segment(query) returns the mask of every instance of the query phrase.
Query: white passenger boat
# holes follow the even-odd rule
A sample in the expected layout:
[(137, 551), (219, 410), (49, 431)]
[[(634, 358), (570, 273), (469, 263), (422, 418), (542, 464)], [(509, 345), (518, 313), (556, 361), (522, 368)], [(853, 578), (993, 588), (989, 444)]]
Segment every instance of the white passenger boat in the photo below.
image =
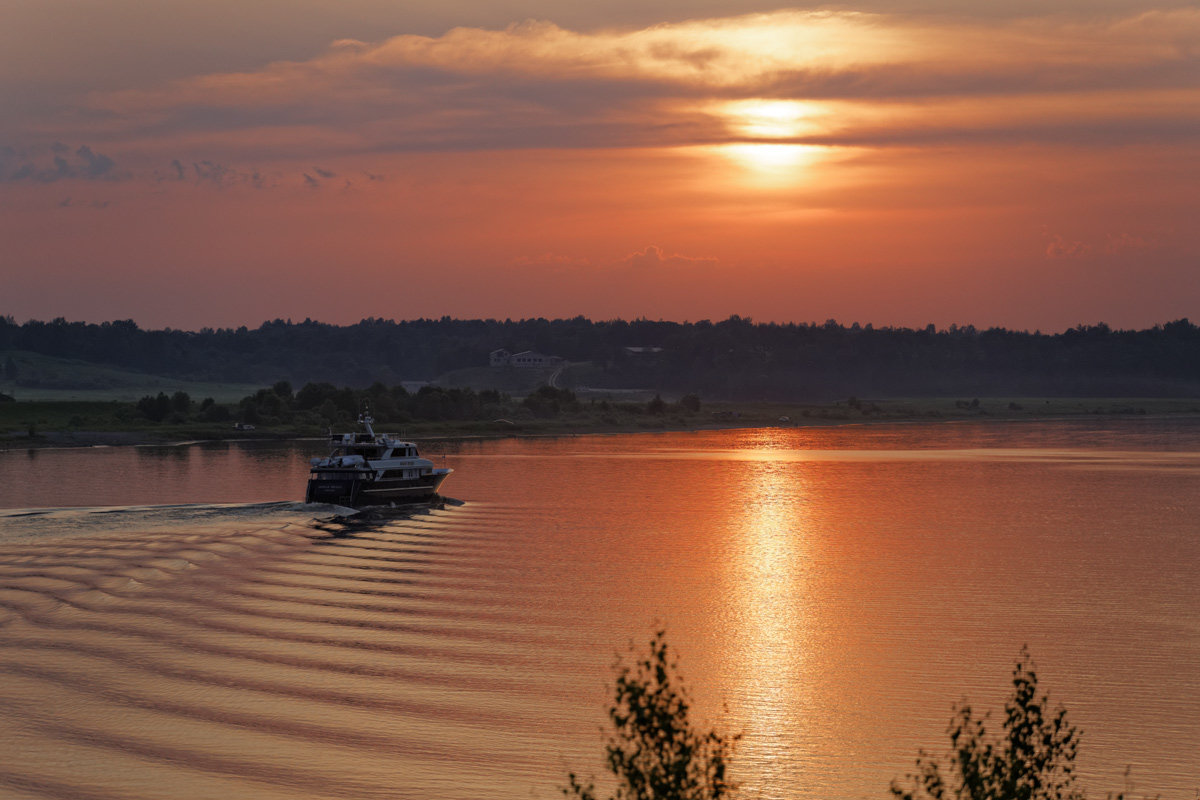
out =
[(329, 457), (312, 459), (305, 501), (309, 503), (328, 503), (353, 507), (430, 501), (436, 494), (441, 484), (452, 471), (448, 468), (436, 468), (431, 460), (420, 457), (415, 443), (400, 440), (391, 434), (377, 434), (373, 429), (373, 418), (365, 411), (357, 420), (366, 430), (361, 433), (331, 434), (329, 440), (333, 450)]

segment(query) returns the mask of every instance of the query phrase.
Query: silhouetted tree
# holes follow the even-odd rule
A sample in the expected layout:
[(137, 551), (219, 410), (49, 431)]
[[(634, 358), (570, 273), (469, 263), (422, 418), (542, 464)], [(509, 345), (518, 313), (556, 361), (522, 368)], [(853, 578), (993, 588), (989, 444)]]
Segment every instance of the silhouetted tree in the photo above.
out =
[(1006, 703), (1002, 735), (993, 738), (986, 729), (987, 716), (977, 718), (967, 704), (957, 706), (949, 730), (952, 749), (949, 755), (949, 766), (944, 770), (939, 762), (922, 751), (917, 760), (917, 773), (906, 776), (912, 788), (905, 790), (894, 781), (890, 790), (896, 800), (1082, 800), (1085, 792), (1075, 786), (1074, 762), (1080, 735), (1078, 729), (1068, 723), (1066, 710), (1060, 706), (1051, 711), (1047, 694), (1037, 695), (1037, 676), (1027, 650), (1023, 649), (1013, 672), (1013, 695)]
[[(660, 631), (651, 639), (649, 655), (637, 661), (633, 667), (619, 665), (614, 700), (608, 712), (614, 728), (606, 747), (607, 764), (619, 784), (611, 800), (716, 800), (728, 796), (735, 787), (727, 780), (726, 769), (736, 737), (726, 737), (714, 731), (702, 732), (693, 729), (689, 716), (690, 700), (679, 679), (676, 660), (670, 656), (664, 632)], [(594, 782), (582, 783), (575, 773), (570, 773), (563, 795), (581, 800), (596, 800)]]
[(165, 419), (172, 410), (171, 398), (163, 392), (159, 392), (156, 396), (145, 395), (136, 404), (137, 411), (146, 418), (155, 422), (160, 422)]
[(188, 393), (181, 390), (174, 393), (171, 398), (171, 407), (173, 411), (186, 415), (190, 409), (191, 405), (191, 399)]

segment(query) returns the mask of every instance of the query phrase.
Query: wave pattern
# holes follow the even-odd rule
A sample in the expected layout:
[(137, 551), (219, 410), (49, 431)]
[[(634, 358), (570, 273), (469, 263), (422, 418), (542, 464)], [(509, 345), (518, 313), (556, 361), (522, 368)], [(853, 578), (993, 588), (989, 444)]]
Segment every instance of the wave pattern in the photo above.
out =
[(520, 603), (520, 586), (495, 577), (506, 556), (496, 545), (510, 510), (461, 507), (365, 526), (267, 515), (252, 526), (244, 514), (201, 514), (204, 526), (126, 530), (119, 523), (96, 535), (23, 538), (0, 546), (0, 708), (7, 722), (0, 734), (0, 796), (101, 800), (148, 798), (445, 798), (503, 794), (529, 796), (539, 765), (551, 776), (580, 754), (564, 753), (555, 708), (570, 709), (576, 692), (567, 676), (584, 668), (563, 657), (572, 635), (551, 614)]
[[(1092, 796), (1121, 790), (1129, 766), (1138, 794), (1193, 800), (1200, 772), (1200, 536), (1200, 427), (1145, 419), (1116, 423), (874, 426), (464, 442), (451, 452), (455, 491), (472, 502), (406, 518), (354, 524), (287, 502), (231, 503), (280, 496), (280, 481), (302, 482), (311, 453), (303, 443), (250, 443), (228, 448), (182, 448), (0, 454), (0, 485), (16, 485), (23, 502), (64, 503), (87, 498), (144, 503), (210, 496), (228, 504), (0, 510), (0, 797), (84, 800), (557, 797), (567, 771), (600, 775), (614, 652), (666, 626), (700, 724), (742, 735), (730, 774), (748, 796), (766, 800), (879, 797), (912, 766), (918, 748), (941, 753), (952, 703), (965, 697), (980, 709), (1002, 709), (1013, 659), (1026, 643), (1047, 686), (1085, 732), (1077, 771)], [(125, 480), (113, 497), (76, 491), (81, 482), (118, 474)], [(177, 480), (165, 488), (159, 476), (168, 465)]]

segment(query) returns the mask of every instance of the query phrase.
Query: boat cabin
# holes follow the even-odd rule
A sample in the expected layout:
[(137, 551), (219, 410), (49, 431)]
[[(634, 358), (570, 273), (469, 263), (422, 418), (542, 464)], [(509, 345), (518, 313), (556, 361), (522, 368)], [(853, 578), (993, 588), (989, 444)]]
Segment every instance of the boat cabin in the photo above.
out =
[(369, 461), (391, 458), (414, 458), (419, 455), (415, 444), (367, 434), (342, 434), (330, 436), (330, 440), (333, 450), (330, 457), (349, 456), (360, 456)]

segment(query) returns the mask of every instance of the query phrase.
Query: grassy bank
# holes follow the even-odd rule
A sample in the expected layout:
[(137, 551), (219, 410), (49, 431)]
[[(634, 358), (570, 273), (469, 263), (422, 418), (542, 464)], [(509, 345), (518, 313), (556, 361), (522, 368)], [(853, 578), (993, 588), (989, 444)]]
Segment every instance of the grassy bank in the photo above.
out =
[[(933, 398), (855, 399), (823, 404), (777, 403), (705, 403), (696, 411), (671, 402), (653, 411), (648, 403), (589, 401), (546, 418), (523, 414), (475, 420), (398, 420), (381, 417), (375, 427), (415, 438), (537, 436), (778, 426), (796, 426), (928, 421), (1005, 420), (1098, 417), (1126, 418), (1200, 415), (1200, 399), (1137, 398)], [(238, 430), (230, 420), (204, 422), (196, 419), (152, 422), (135, 414), (129, 404), (112, 401), (38, 401), (0, 402), (0, 447), (74, 446), (147, 443), (188, 440), (213, 440), (311, 437), (325, 435), (328, 425), (322, 420), (293, 421), (286, 424), (258, 424), (251, 430)], [(354, 429), (352, 421), (336, 423), (335, 429)]]

